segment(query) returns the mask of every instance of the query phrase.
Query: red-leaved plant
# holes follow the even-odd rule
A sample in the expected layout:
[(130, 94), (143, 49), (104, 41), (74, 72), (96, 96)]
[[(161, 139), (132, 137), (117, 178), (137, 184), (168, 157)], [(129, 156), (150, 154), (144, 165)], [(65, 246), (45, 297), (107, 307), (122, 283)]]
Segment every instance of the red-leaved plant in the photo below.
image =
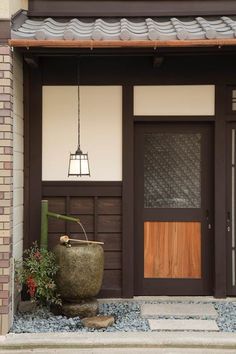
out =
[(55, 259), (55, 255), (51, 252), (44, 249), (39, 248), (36, 242), (32, 246), (24, 252), (24, 257), (22, 262), (16, 262), (16, 281), (20, 286), (25, 285), (32, 301), (37, 301), (43, 305), (52, 305), (50, 304), (61, 305), (61, 300), (56, 288), (56, 285), (54, 279), (58, 269)]

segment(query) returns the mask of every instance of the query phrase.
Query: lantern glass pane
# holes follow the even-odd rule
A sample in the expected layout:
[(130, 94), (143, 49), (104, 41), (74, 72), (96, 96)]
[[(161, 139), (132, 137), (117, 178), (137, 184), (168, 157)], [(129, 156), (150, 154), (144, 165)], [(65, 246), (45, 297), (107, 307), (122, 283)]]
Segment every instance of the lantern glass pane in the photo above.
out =
[(72, 155), (70, 160), (69, 175), (75, 175), (80, 174), (80, 160), (76, 159), (75, 155)]
[(85, 159), (81, 160), (81, 174), (86, 175), (90, 174), (89, 173), (88, 158), (87, 160), (86, 155), (85, 157), (84, 155)]

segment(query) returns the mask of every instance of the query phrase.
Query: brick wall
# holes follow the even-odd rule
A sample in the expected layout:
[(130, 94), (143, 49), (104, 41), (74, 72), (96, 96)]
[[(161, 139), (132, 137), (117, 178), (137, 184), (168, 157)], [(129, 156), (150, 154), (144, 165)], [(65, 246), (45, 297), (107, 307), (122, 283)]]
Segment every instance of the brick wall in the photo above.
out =
[(7, 46), (0, 46), (0, 334), (6, 334), (11, 324), (12, 318), (12, 287), (11, 283), (12, 269), (12, 244), (13, 222), (13, 92), (12, 69), (12, 54), (10, 48)]

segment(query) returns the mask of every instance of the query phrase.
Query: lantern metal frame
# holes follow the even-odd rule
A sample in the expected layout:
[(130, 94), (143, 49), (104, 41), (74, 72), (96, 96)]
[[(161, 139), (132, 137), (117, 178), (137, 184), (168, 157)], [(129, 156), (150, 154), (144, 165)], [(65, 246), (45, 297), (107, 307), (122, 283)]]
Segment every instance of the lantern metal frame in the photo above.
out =
[[(77, 110), (78, 116), (78, 145), (77, 149), (74, 153), (70, 153), (69, 165), (68, 170), (68, 177), (76, 176), (77, 177), (90, 176), (90, 169), (89, 162), (88, 153), (83, 153), (80, 147), (80, 113), (81, 115), (80, 108), (80, 88), (79, 83), (80, 79), (79, 70), (79, 60), (78, 58), (77, 67), (77, 83), (78, 91), (77, 89), (78, 105), (78, 112)], [(77, 162), (77, 166), (74, 166), (74, 162)], [(86, 165), (83, 165), (85, 161)]]

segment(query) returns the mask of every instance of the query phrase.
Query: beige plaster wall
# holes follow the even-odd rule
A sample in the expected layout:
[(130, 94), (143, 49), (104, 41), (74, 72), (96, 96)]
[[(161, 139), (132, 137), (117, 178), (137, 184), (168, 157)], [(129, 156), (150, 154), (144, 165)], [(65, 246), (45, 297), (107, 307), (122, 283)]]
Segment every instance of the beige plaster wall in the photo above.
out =
[(67, 177), (70, 151), (74, 153), (77, 147), (77, 86), (43, 86), (43, 143), (42, 180), (78, 180), (101, 181), (118, 181), (122, 180), (122, 86), (80, 86), (81, 118), (81, 147), (84, 152), (89, 152), (89, 157), (91, 173), (91, 177)]
[(22, 256), (23, 246), (23, 203), (24, 181), (23, 175), (24, 163), (24, 152), (23, 148), (24, 144), (23, 139), (24, 139), (23, 124), (23, 68), (22, 59), (20, 55), (14, 50), (13, 61), (13, 256), (15, 260), (19, 260)]
[(0, 18), (5, 19), (7, 19), (11, 17), (11, 15), (15, 14), (18, 10), (23, 9), (28, 9), (28, 0), (0, 0)]
[(168, 85), (164, 86), (134, 86), (134, 115), (140, 116), (141, 115), (145, 115), (149, 116), (154, 115), (164, 116), (167, 115), (186, 116), (190, 115), (211, 116), (215, 114), (215, 89), (214, 85)]

